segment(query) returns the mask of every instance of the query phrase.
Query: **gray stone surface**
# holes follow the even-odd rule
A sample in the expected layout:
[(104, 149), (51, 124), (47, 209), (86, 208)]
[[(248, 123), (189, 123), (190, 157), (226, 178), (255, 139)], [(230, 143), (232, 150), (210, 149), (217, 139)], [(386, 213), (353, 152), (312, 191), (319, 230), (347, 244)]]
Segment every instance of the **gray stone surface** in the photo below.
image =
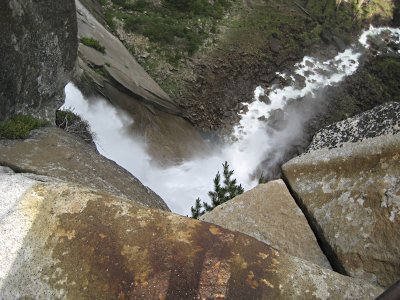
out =
[(327, 248), (333, 251), (336, 265), (352, 276), (366, 279), (386, 287), (392, 284), (400, 278), (400, 138), (400, 134), (390, 134), (366, 139), (361, 142), (350, 142), (342, 143), (340, 147), (331, 149), (325, 147), (321, 149), (312, 151), (291, 160), (283, 166), (283, 172), (291, 188), (309, 216), (315, 229)]
[(393, 134), (400, 133), (400, 103), (393, 102), (378, 106), (373, 109), (348, 119), (328, 126), (319, 131), (314, 137), (311, 144), (308, 148), (307, 152), (323, 148), (336, 148), (347, 142), (360, 142), (366, 139), (388, 134)]
[(17, 113), (24, 113), (54, 121), (56, 109), (62, 105), (64, 100), (64, 88), (70, 79), (77, 57), (77, 27), (74, 0), (45, 0), (41, 1), (25, 0), (1, 0), (0, 5), (0, 105), (0, 120), (7, 118)]
[(327, 259), (321, 250), (311, 229), (308, 224), (306, 219), (290, 194), (285, 184), (282, 180), (276, 180), (265, 184), (261, 184), (254, 188), (217, 207), (204, 215), (200, 219), (204, 221), (216, 224), (228, 229), (241, 232), (253, 237), (279, 250), (330, 269), (330, 265)]
[(49, 176), (83, 185), (86, 187), (100, 190), (130, 199), (145, 206), (167, 210), (169, 210), (164, 201), (156, 194), (151, 190), (142, 184), (138, 179), (114, 162), (98, 154), (95, 149), (81, 139), (69, 134), (58, 128), (52, 127), (48, 127), (34, 131), (31, 137), (25, 140), (0, 140), (0, 165), (12, 167), (16, 171), (22, 171), (42, 175)]
[(86, 189), (69, 183), (48, 181), (37, 182), (20, 174), (12, 175), (0, 174), (0, 188), (9, 190), (6, 194), (0, 194), (0, 215), (0, 294), (3, 299), (185, 299), (341, 299), (374, 299), (383, 290), (366, 282), (349, 278), (277, 251), (251, 237), (216, 226), (163, 211), (145, 208), (131, 201), (98, 191)]

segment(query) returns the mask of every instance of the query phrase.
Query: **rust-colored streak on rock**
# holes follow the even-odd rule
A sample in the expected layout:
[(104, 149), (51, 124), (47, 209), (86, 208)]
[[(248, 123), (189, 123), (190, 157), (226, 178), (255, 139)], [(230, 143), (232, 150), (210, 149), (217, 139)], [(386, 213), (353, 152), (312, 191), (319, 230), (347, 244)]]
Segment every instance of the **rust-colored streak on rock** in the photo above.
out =
[(173, 215), (168, 217), (161, 212), (138, 208), (133, 212), (131, 208), (128, 213), (105, 196), (99, 195), (99, 201), (89, 201), (82, 212), (74, 214), (65, 213), (59, 216), (58, 227), (49, 240), (51, 244), (58, 239), (53, 254), (53, 260), (58, 262), (47, 272), (54, 288), (62, 288), (67, 283), (69, 287), (69, 297), (128, 299), (197, 299), (201, 298), (210, 299), (258, 299), (274, 286), (262, 282), (270, 282), (273, 269), (274, 251), (254, 239), (234, 233), (216, 226)]
[[(122, 254), (122, 241), (120, 237), (119, 227), (111, 226), (113, 222), (112, 216), (114, 216), (102, 202), (89, 201), (83, 214), (65, 214), (60, 217), (60, 227), (67, 231), (75, 231), (75, 236), (72, 240), (62, 236), (53, 252), (60, 261), (54, 268), (61, 268), (66, 274), (59, 274), (62, 276), (68, 275), (68, 280), (81, 286), (81, 296), (88, 298), (96, 298), (97, 295), (103, 295), (104, 298), (123, 299), (129, 299), (130, 291), (134, 284), (135, 275), (133, 271), (128, 269), (125, 258)], [(57, 282), (61, 279), (56, 277), (53, 282), (57, 287)], [(69, 254), (64, 257), (63, 252), (68, 248)], [(80, 266), (80, 269), (71, 269), (71, 266)]]

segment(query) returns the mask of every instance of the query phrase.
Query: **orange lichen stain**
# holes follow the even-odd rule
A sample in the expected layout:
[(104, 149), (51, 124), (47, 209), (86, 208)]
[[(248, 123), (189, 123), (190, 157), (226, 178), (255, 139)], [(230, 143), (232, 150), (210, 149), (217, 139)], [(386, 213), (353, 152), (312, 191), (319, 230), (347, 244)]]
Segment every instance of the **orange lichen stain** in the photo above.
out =
[(237, 268), (242, 269), (242, 270), (247, 268), (248, 266), (247, 262), (239, 255), (241, 254), (235, 253), (232, 258), (232, 264)]
[(220, 229), (218, 227), (211, 225), (209, 228), (210, 233), (214, 235), (221, 235), (222, 233)]
[(65, 237), (69, 240), (71, 240), (75, 238), (76, 236), (76, 231), (74, 230), (67, 231), (63, 229), (59, 229), (58, 234), (59, 237)]
[(271, 288), (274, 288), (274, 285), (270, 283), (270, 282), (265, 279), (261, 279), (260, 282), (261, 283), (262, 283), (266, 285)]
[(219, 293), (215, 294), (212, 296), (212, 299), (226, 299), (226, 298), (225, 294)]
[(175, 236), (174, 239), (180, 242), (189, 243), (193, 242), (191, 241), (192, 231), (178, 231)]
[(250, 271), (248, 275), (247, 276), (246, 282), (254, 289), (256, 289), (259, 285), (258, 281), (255, 278), (255, 276), (253, 272), (254, 271)]
[(148, 284), (149, 275), (152, 271), (150, 264), (149, 257), (147, 249), (143, 249), (138, 246), (123, 245), (122, 249), (121, 254), (129, 260), (130, 264), (130, 269), (135, 272), (134, 278), (135, 286), (141, 285), (142, 287), (146, 287)]
[(40, 184), (38, 184), (34, 186), (33, 190), (35, 195), (40, 197), (44, 197), (46, 194), (47, 189), (46, 189), (44, 185)]
[(269, 256), (270, 255), (265, 253), (259, 252), (257, 256), (264, 260), (268, 258)]

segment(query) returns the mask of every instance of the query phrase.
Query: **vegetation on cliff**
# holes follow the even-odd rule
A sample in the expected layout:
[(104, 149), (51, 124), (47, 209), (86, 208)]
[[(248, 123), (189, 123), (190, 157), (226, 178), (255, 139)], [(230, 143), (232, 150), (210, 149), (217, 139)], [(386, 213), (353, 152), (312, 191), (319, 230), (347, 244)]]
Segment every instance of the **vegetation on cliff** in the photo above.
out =
[(23, 139), (27, 138), (32, 130), (48, 125), (48, 121), (41, 119), (39, 119), (29, 115), (18, 114), (7, 120), (0, 123), (0, 139)]
[(56, 113), (56, 125), (60, 128), (70, 133), (83, 139), (86, 143), (93, 144), (93, 139), (94, 133), (90, 129), (89, 123), (76, 114), (70, 110), (58, 110)]
[(139, 0), (135, 1), (121, 0), (99, 0), (103, 7), (105, 18), (113, 31), (124, 43), (138, 61), (163, 89), (185, 110), (187, 118), (198, 127), (211, 130), (220, 129), (224, 126), (228, 128), (237, 121), (237, 114), (240, 103), (254, 91), (254, 84), (271, 85), (276, 79), (274, 73), (290, 68), (306, 54), (322, 55), (327, 44), (335, 46), (340, 50), (352, 41), (354, 34), (370, 23), (384, 24), (389, 22), (395, 9), (393, 2), (380, 0), (362, 1), (351, 0), (347, 1), (325, 0), (244, 1), (232, 0), (217, 1), (195, 0)]
[(105, 47), (101, 45), (99, 41), (93, 38), (89, 37), (82, 37), (81, 39), (80, 37), (80, 42), (84, 45), (93, 48), (98, 51), (102, 53), (105, 53)]

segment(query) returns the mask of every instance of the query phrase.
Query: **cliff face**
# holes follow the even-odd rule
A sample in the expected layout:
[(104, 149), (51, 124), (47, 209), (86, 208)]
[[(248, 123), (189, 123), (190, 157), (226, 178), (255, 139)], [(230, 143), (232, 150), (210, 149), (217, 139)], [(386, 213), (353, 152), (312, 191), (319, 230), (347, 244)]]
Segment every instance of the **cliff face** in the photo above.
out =
[(43, 1), (21, 0), (8, 0), (0, 2), (0, 51), (1, 55), (0, 64), (0, 120), (5, 119), (16, 113), (27, 113), (50, 120), (54, 119), (55, 110), (64, 103), (63, 91), (73, 71), (77, 55), (77, 30), (75, 10), (75, 4), (73, 0), (47, 0)]

